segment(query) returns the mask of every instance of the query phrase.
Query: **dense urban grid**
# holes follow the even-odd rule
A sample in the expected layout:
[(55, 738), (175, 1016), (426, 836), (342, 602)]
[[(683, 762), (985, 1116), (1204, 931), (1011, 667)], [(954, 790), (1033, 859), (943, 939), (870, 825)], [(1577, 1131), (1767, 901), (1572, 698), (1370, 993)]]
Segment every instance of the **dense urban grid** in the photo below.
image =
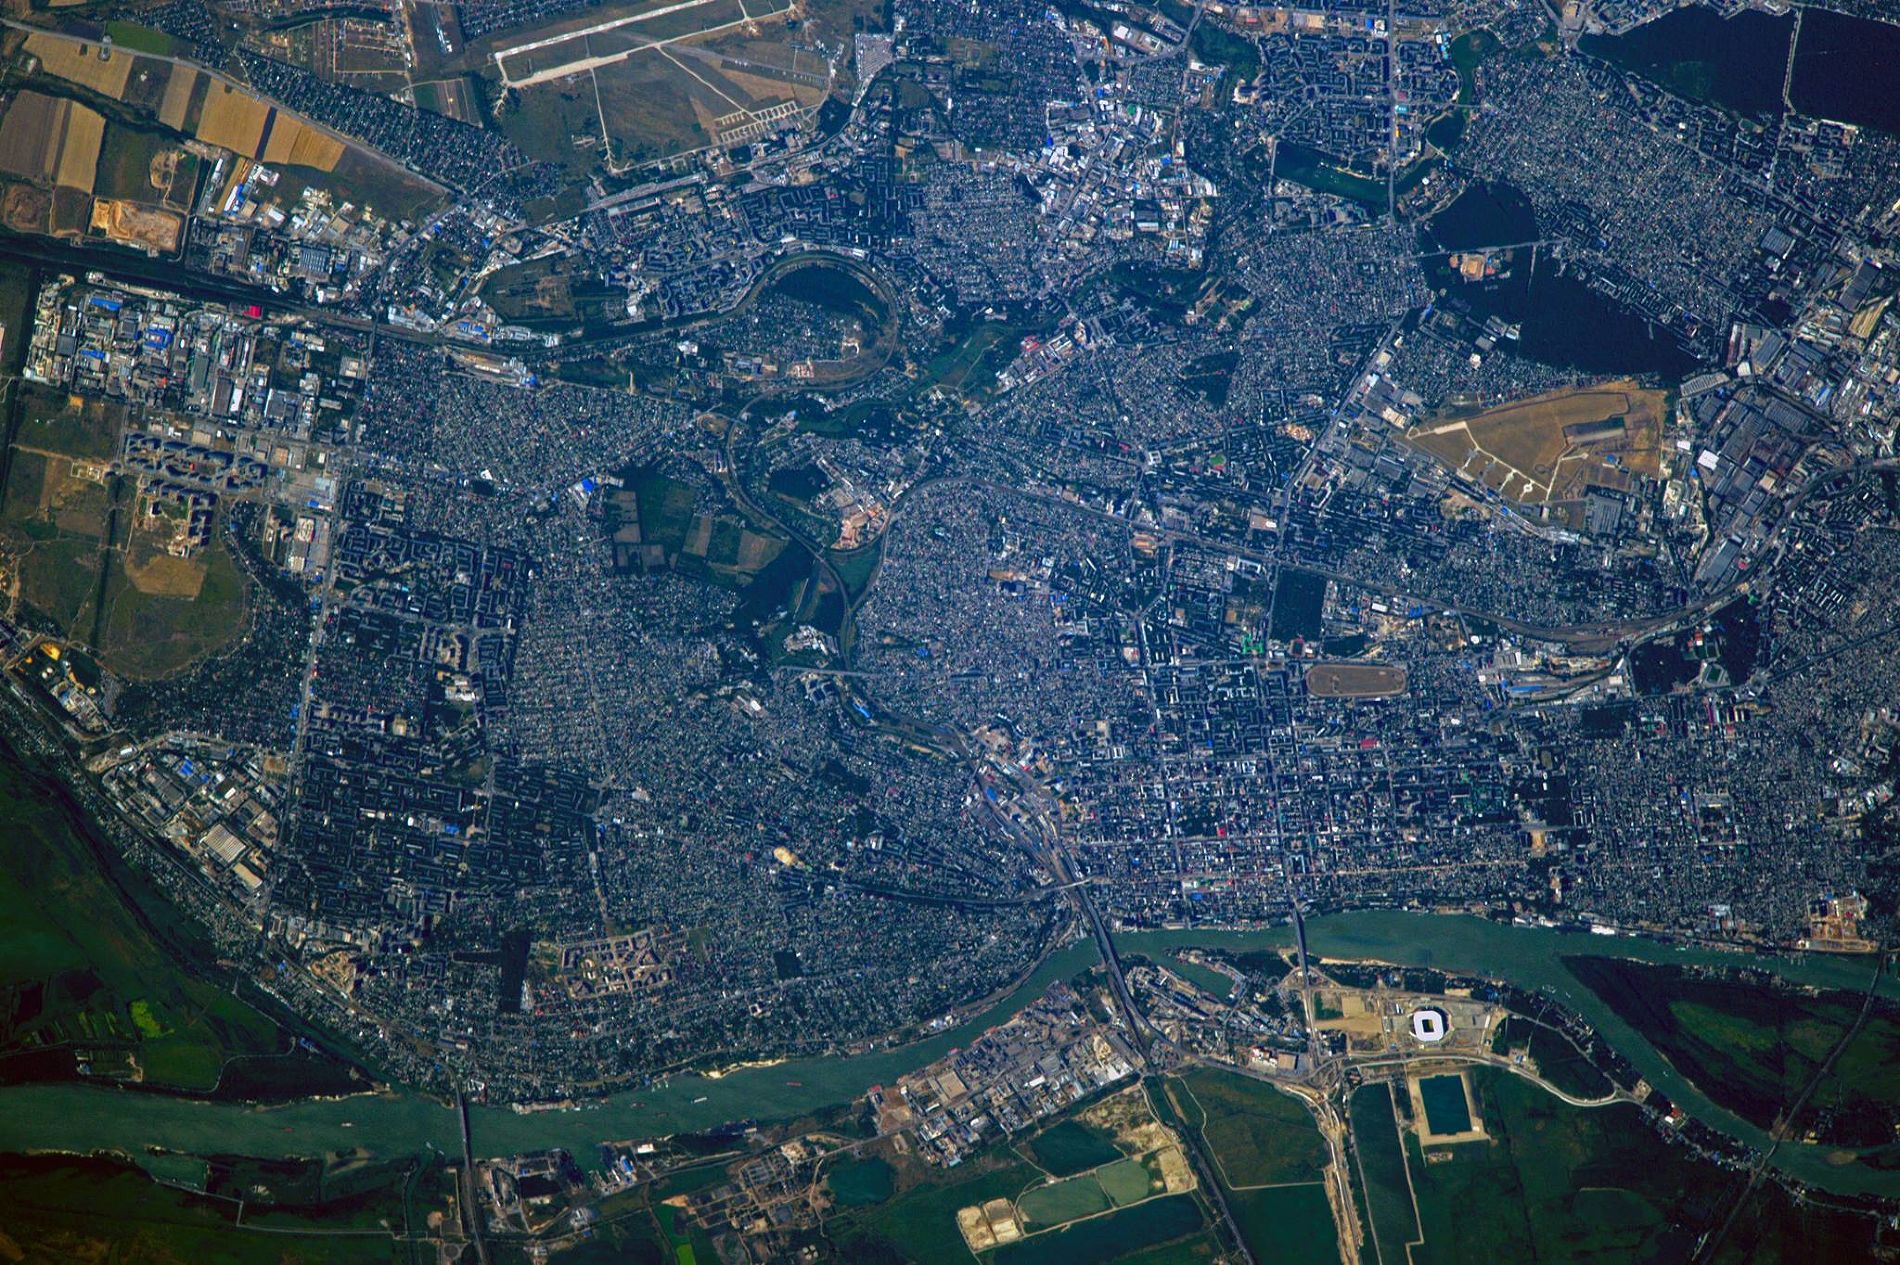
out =
[[(9, 674), (140, 843), (126, 845), (269, 995), (363, 1051), (389, 1079), (500, 1103), (563, 1103), (713, 1065), (885, 1047), (945, 1028), (1076, 939), (1165, 928), (1273, 926), (1337, 910), (1432, 909), (1740, 945), (1866, 950), (1889, 939), (1900, 903), (1893, 801), (1900, 722), (1900, 314), (1893, 310), (1900, 151), (1893, 117), (1841, 120), (1804, 105), (1797, 55), (1763, 97), (1634, 72), (1608, 49), (1673, 3), (1325, 0), (1312, 6), (908, 0), (840, 35), (813, 3), (788, 66), (681, 43), (677, 62), (815, 90), (798, 108), (722, 117), (714, 143), (646, 161), (606, 131), (543, 153), (510, 126), (585, 20), (593, 63), (631, 56), (608, 9), (558, 0), (353, 10), (336, 38), (492, 61), (494, 100), (466, 114), (372, 88), (271, 34), (326, 5), (171, 2), (127, 13), (201, 79), (148, 109), (176, 132), (209, 92), (262, 102), (248, 152), (197, 127), (142, 221), (101, 190), (88, 231), (59, 231), (71, 122), (43, 158), (0, 130), (9, 229), (39, 195), (51, 229), (5, 241), (31, 295), (3, 342), (19, 362), (0, 520)], [(1096, 1014), (1064, 984), (980, 1042), (873, 1094), (867, 1108), (941, 1164), (1140, 1075), (1154, 1045), (1305, 1077), (1325, 1054), (1275, 975), (1250, 1009), (1211, 1005), (1160, 962), (1120, 969), (1106, 952), (1122, 1012)], [(138, 105), (98, 86), (124, 51), (83, 21), (7, 42), (14, 110), (104, 113), (108, 143)], [(708, 1225), (762, 1216), (792, 1244), (810, 1158), (786, 1150), (697, 1210)], [(580, 1182), (547, 1159), (491, 1177), (499, 1217), (531, 1220), (518, 1191)], [(1403, 994), (1386, 1018), (1430, 1011), (1459, 1032), (1492, 1022), (1483, 1005)], [(1158, 1191), (1188, 1190), (1201, 1160), (1149, 1148)], [(608, 1152), (610, 1184), (656, 1170), (647, 1152)]]

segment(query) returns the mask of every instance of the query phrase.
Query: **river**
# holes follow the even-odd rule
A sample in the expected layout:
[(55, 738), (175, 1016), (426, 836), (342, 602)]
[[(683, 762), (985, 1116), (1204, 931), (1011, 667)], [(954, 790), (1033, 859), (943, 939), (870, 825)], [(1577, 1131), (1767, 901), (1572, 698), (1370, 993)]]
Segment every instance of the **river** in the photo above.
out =
[[(1860, 991), (1873, 970), (1866, 960), (1814, 955), (1764, 956), (1673, 946), (1649, 940), (1505, 925), (1469, 916), (1369, 911), (1309, 919), (1309, 946), (1324, 958), (1380, 960), (1500, 978), (1523, 988), (1546, 990), (1586, 1017), (1651, 1084), (1696, 1118), (1759, 1147), (1764, 1132), (1711, 1103), (1562, 966), (1565, 955), (1611, 955), (1668, 964), (1742, 965), (1769, 970), (1794, 983)], [(419, 1094), (395, 1092), (266, 1108), (196, 1101), (81, 1083), (0, 1088), (0, 1150), (128, 1150), (147, 1145), (200, 1153), (301, 1154), (356, 1147), (381, 1155), (409, 1154), (430, 1146), (451, 1154), (460, 1146), (451, 1108)], [(623, 1093), (596, 1107), (525, 1114), (491, 1106), (472, 1113), (477, 1152), (496, 1155), (560, 1145), (591, 1165), (598, 1141), (706, 1129), (738, 1119), (779, 1120), (846, 1101), (936, 1057), (1011, 1014), (1057, 979), (1066, 978), (1096, 961), (1094, 946), (1085, 940), (1056, 951), (1018, 990), (969, 1021), (911, 1046), (852, 1057), (802, 1060), (715, 1076), (678, 1076), (663, 1088)], [(1829, 1162), (1829, 1149), (1784, 1143), (1774, 1162), (1792, 1175), (1837, 1193), (1900, 1196), (1900, 1173)], [(1115, 941), (1124, 953), (1166, 953), (1193, 946), (1236, 950), (1291, 947), (1291, 930), (1283, 927), (1256, 932), (1178, 931), (1123, 933)], [(1900, 986), (1888, 980), (1882, 994), (1900, 997)]]

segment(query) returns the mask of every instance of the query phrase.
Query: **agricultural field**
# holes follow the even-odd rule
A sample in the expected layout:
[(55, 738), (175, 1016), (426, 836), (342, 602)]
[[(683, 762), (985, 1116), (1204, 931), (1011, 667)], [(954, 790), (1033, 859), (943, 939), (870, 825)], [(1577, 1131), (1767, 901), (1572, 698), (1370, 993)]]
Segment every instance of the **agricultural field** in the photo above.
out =
[(1407, 685), (1407, 670), (1401, 666), (1340, 662), (1321, 662), (1307, 668), (1304, 679), (1307, 690), (1316, 697), (1337, 698), (1378, 698), (1393, 697), (1404, 693)]
[(1014, 1146), (996, 1146), (946, 1171), (901, 1153), (844, 1162), (828, 1176), (835, 1212), (826, 1235), (843, 1250), (841, 1259), (898, 1260), (924, 1265), (969, 1265), (975, 1237), (980, 1261), (1081, 1262), (1141, 1260), (1147, 1265), (1209, 1261), (1216, 1255), (1191, 1191), (1192, 1175), (1174, 1137), (1156, 1119), (1139, 1090), (1116, 1094), (1084, 1107)]
[(1038, 1178), (1037, 1170), (1010, 1154), (990, 1152), (952, 1170), (936, 1169), (909, 1158), (898, 1164), (897, 1194), (875, 1207), (850, 1210), (829, 1224), (828, 1234), (848, 1251), (868, 1259), (880, 1249), (890, 1257), (920, 1265), (967, 1265), (972, 1258), (957, 1225), (958, 1209), (999, 1199), (1009, 1201)]
[(99, 113), (71, 101), (24, 90), (14, 98), (0, 124), (0, 171), (32, 181), (47, 182), (88, 195), (93, 189), (106, 123)]
[(194, 126), (197, 139), (247, 157), (257, 157), (272, 110), (270, 105), (227, 82), (210, 79)]
[(102, 45), (37, 30), (26, 37), (24, 51), (38, 59), (42, 73), (79, 85), (109, 99), (118, 100), (124, 95), (128, 81), (139, 58), (122, 50), (114, 50), (109, 57), (101, 57)]
[(1197, 1127), (1216, 1156), (1225, 1182), (1234, 1189), (1320, 1180), (1328, 1158), (1328, 1149), (1308, 1109), (1296, 1098), (1266, 1083), (1217, 1069), (1198, 1068), (1170, 1082), (1167, 1090), (1188, 1127)]
[(1421, 423), (1408, 431), (1407, 440), (1455, 470), (1520, 505), (1545, 505), (1578, 500), (1591, 485), (1627, 491), (1633, 473), (1653, 477), (1659, 475), (1666, 392), (1642, 389), (1631, 380), (1591, 388), (1561, 390), (1471, 415)]
[(1377, 1261), (1404, 1262), (1406, 1245), (1418, 1241), (1418, 1224), (1407, 1169), (1404, 1146), (1398, 1126), (1390, 1084), (1376, 1081), (1359, 1087), (1349, 1101), (1350, 1124), (1357, 1162), (1356, 1179), (1365, 1193), (1368, 1227)]
[(1337, 1230), (1324, 1184), (1315, 1182), (1229, 1192), (1228, 1199), (1242, 1235), (1259, 1260), (1271, 1261), (1278, 1265), (1341, 1265)]
[[(1851, 1027), (1863, 1000), (1847, 992), (1798, 993), (1731, 978), (1691, 976), (1675, 968), (1607, 958), (1571, 957), (1564, 964), (1714, 1102), (1760, 1127), (1771, 1127)], [(1812, 1132), (1820, 1142), (1847, 1147), (1890, 1146), (1900, 1119), (1900, 1007), (1880, 1002), (1817, 1088), (1795, 1129), (1797, 1137)]]
[(1299, 1100), (1272, 1085), (1218, 1069), (1198, 1068), (1168, 1083), (1167, 1095), (1187, 1128), (1198, 1128), (1214, 1159), (1237, 1222), (1257, 1260), (1282, 1260), (1299, 1265), (1338, 1265), (1337, 1231), (1323, 1179), (1330, 1152), (1311, 1114)]
[(1038, 1235), (1161, 1196), (1177, 1195), (1193, 1189), (1193, 1177), (1175, 1137), (1155, 1119), (1146, 1097), (1136, 1089), (1113, 1095), (1047, 1128), (1016, 1149), (1050, 1175), (1016, 1198), (1012, 1217), (1007, 1207), (965, 1207), (959, 1215), (973, 1250)]
[(788, 546), (782, 538), (758, 533), (718, 507), (698, 505), (692, 486), (649, 469), (632, 472), (624, 489), (608, 492), (608, 528), (618, 568), (678, 566), (734, 587), (744, 587), (766, 574)]
[(1201, 1208), (1191, 1195), (1181, 1194), (1152, 1200), (1105, 1215), (1085, 1218), (1048, 1233), (1034, 1235), (997, 1249), (990, 1259), (997, 1265), (1107, 1265), (1158, 1245), (1203, 1235), (1206, 1227)]
[[(196, 185), (198, 163), (189, 153), (152, 167), (150, 161), (189, 137), (271, 165), (287, 175), (286, 194), (310, 184), (391, 217), (415, 220), (445, 192), (381, 155), (348, 142), (202, 69), (119, 52), (100, 63), (96, 46), (49, 33), (36, 33), (27, 43), (41, 50), (43, 72), (109, 96), (177, 137), (150, 135), (135, 122), (126, 127), (115, 121), (102, 149), (92, 131), (104, 129), (104, 121), (84, 106), (35, 93), (20, 94), (28, 102), (16, 124), (0, 124), (0, 172), (61, 185), (50, 207), (32, 191), (0, 193), (0, 217), (17, 229), (81, 237), (93, 226), (129, 244), (162, 250), (171, 217), (150, 215), (142, 207), (184, 211)], [(95, 170), (101, 183), (98, 195), (119, 204), (95, 214), (90, 202)], [(110, 82), (100, 78), (105, 67), (112, 68)]]

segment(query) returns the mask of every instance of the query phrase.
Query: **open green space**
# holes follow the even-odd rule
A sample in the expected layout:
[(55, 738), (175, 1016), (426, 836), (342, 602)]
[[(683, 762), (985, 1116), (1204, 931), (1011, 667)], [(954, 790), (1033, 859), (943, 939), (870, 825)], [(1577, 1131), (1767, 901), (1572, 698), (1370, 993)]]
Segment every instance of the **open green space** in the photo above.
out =
[(1184, 1239), (1175, 1240), (1155, 1247), (1139, 1249), (1119, 1258), (1113, 1265), (1205, 1265), (1221, 1256), (1219, 1246), (1211, 1234), (1204, 1233)]
[(1155, 1188), (1153, 1175), (1145, 1164), (1135, 1159), (1122, 1159), (1106, 1165), (1092, 1174), (1110, 1201), (1119, 1208), (1146, 1199)]
[(1378, 1082), (1360, 1086), (1349, 1101), (1350, 1125), (1358, 1162), (1358, 1177), (1364, 1189), (1368, 1213), (1369, 1231), (1376, 1243), (1378, 1259), (1391, 1262), (1404, 1261), (1405, 1245), (1418, 1239), (1418, 1228), (1406, 1166), (1405, 1153), (1395, 1118), (1390, 1083)]
[(1567, 1036), (1547, 1026), (1517, 1015), (1510, 1015), (1498, 1026), (1493, 1039), (1493, 1052), (1520, 1051), (1535, 1063), (1538, 1074), (1562, 1091), (1581, 1098), (1599, 1098), (1611, 1093), (1613, 1086), (1609, 1078), (1592, 1064)]
[(675, 1265), (697, 1265), (701, 1262), (712, 1265), (720, 1260), (708, 1233), (696, 1224), (689, 1223), (677, 1207), (661, 1204), (653, 1210), (662, 1232), (671, 1248)]
[(822, 257), (810, 257), (775, 273), (765, 289), (796, 301), (810, 304), (858, 320), (866, 329), (875, 331), (887, 324), (892, 316), (889, 306), (850, 268)]
[(827, 1174), (827, 1184), (834, 1198), (845, 1207), (862, 1207), (875, 1205), (889, 1199), (895, 1190), (896, 1171), (888, 1162), (880, 1158), (872, 1157), (836, 1165)]
[(1486, 30), (1478, 29), (1462, 34), (1451, 42), (1447, 53), (1460, 78), (1460, 88), (1457, 97), (1457, 105), (1475, 105), (1477, 100), (1476, 71), (1483, 61), (1499, 52), (1502, 46), (1495, 36)]
[(865, 592), (881, 560), (882, 542), (881, 538), (877, 543), (846, 552), (833, 552), (828, 555), (850, 597), (854, 601)]
[(124, 416), (121, 406), (98, 400), (83, 401), (43, 384), (29, 384), (22, 395), (20, 425), (13, 442), (20, 448), (84, 459), (106, 461), (117, 455), (119, 426)]
[(1044, 1130), (1029, 1141), (1024, 1147), (1032, 1160), (1053, 1175), (1060, 1177), (1069, 1176), (1119, 1159), (1123, 1156), (1106, 1131), (1081, 1121), (1071, 1119), (1062, 1121)]
[(106, 130), (94, 187), (96, 196), (158, 204), (162, 197), (151, 181), (152, 166), (163, 150), (175, 147), (175, 143), (159, 133), (131, 129), (116, 123), (109, 123)]
[(0, 1156), (0, 1249), (8, 1260), (35, 1262), (217, 1262), (221, 1265), (350, 1265), (378, 1262), (405, 1262), (412, 1259), (384, 1228), (358, 1228), (360, 1233), (338, 1234), (346, 1228), (321, 1208), (274, 1216), (267, 1230), (248, 1231), (236, 1226), (237, 1203), (158, 1186), (136, 1168), (111, 1160), (59, 1156), (39, 1157)]
[(0, 992), (38, 998), (31, 1012), (16, 1004), (6, 1019), (0, 1052), (82, 1045), (122, 1049), (138, 1060), (149, 1082), (208, 1092), (216, 1087), (222, 1065), (232, 1055), (274, 1053), (283, 1043), (275, 1024), (237, 999), (228, 984), (198, 978), (179, 967), (175, 952), (203, 952), (195, 931), (164, 898), (128, 869), (48, 775), (37, 773), (13, 752), (0, 759), (0, 820), (8, 845), (0, 851)]
[(1176, 954), (1156, 955), (1160, 964), (1202, 990), (1217, 998), (1228, 998), (1233, 991), (1233, 982), (1230, 977), (1211, 967)]
[(105, 23), (105, 31), (116, 47), (163, 56), (170, 55), (175, 47), (172, 37), (158, 30), (125, 20), (114, 19)]
[(1040, 1186), (1023, 1194), (1016, 1204), (1027, 1229), (1033, 1231), (1063, 1225), (1110, 1208), (1110, 1200), (1095, 1176), (1085, 1174)]
[(203, 577), (195, 595), (147, 592), (131, 578), (124, 552), (116, 552), (109, 561), (101, 635), (96, 647), (106, 664), (121, 675), (140, 679), (173, 674), (225, 646), (243, 630), (247, 600), (246, 580), (222, 539), (216, 539), (200, 553)]
[(30, 324), (33, 298), (37, 288), (37, 274), (32, 267), (22, 264), (14, 264), (0, 270), (0, 340), (0, 372), (11, 374), (24, 364), (26, 350), (30, 340)]
[(1039, 1175), (1030, 1165), (991, 1154), (951, 1170), (929, 1170), (917, 1175), (923, 1179), (882, 1205), (839, 1218), (828, 1227), (831, 1237), (843, 1246), (847, 1255), (876, 1260), (871, 1254), (881, 1250), (913, 1265), (966, 1265), (972, 1259), (955, 1221), (959, 1208), (999, 1198), (1012, 1199)]
[(1299, 1100), (1268, 1083), (1214, 1068), (1196, 1068), (1171, 1083), (1168, 1090), (1188, 1127), (1197, 1127), (1216, 1157), (1226, 1184), (1236, 1188), (1320, 1180), (1328, 1157), (1327, 1146), (1307, 1108)]
[(982, 320), (970, 324), (945, 327), (951, 341), (925, 364), (920, 382), (921, 388), (936, 386), (968, 396), (980, 396), (993, 386), (997, 376), (1018, 354), (1022, 337), (1030, 330), (1027, 324), (1008, 320)]
[[(1802, 993), (1743, 979), (1690, 974), (1678, 969), (1603, 958), (1571, 957), (1564, 964), (1711, 1099), (1760, 1127), (1770, 1127), (1796, 1098), (1856, 1022), (1863, 998), (1845, 991)], [(1900, 1007), (1880, 1002), (1816, 1089), (1798, 1133), (1813, 1127), (1823, 1141), (1850, 1146), (1879, 1146), (1891, 1142), (1900, 1119)]]
[(996, 1250), (989, 1258), (997, 1265), (1104, 1265), (1151, 1247), (1198, 1234), (1204, 1225), (1201, 1211), (1191, 1195), (1182, 1194), (1154, 1200), (1107, 1215), (1091, 1217), (1056, 1230), (1032, 1236)]
[[(1424, 1164), (1415, 1140), (1408, 1141), (1425, 1242), (1410, 1257), (1416, 1265), (1483, 1260), (1535, 1260), (1541, 1262), (1671, 1262), (1691, 1259), (1702, 1232), (1725, 1215), (1743, 1179), (1664, 1141), (1637, 1108), (1626, 1104), (1594, 1109), (1573, 1108), (1529, 1082), (1497, 1069), (1475, 1069), (1471, 1077), (1492, 1142), (1443, 1148), (1438, 1161)], [(1769, 1186), (1752, 1195), (1715, 1260), (1761, 1262), (1870, 1259), (1873, 1222), (1790, 1201), (1777, 1187)]]
[(1222, 67), (1230, 76), (1241, 79), (1251, 79), (1259, 72), (1261, 64), (1259, 49), (1251, 39), (1221, 27), (1211, 20), (1203, 20), (1195, 23), (1190, 42), (1190, 49), (1201, 63)]
[(100, 400), (80, 401), (38, 385), (23, 394), (0, 499), (0, 527), (18, 553), (20, 597), (66, 636), (89, 644), (109, 669), (134, 678), (173, 673), (228, 643), (242, 631), (247, 598), (246, 582), (220, 537), (196, 548), (191, 557), (173, 556), (174, 535), (186, 511), (178, 501), (148, 502), (135, 494), (131, 479), (105, 473), (103, 465), (117, 454), (123, 408)]
[(1340, 1265), (1338, 1234), (1323, 1182), (1313, 1182), (1231, 1192), (1227, 1196), (1241, 1233), (1257, 1261), (1269, 1261), (1277, 1265)]

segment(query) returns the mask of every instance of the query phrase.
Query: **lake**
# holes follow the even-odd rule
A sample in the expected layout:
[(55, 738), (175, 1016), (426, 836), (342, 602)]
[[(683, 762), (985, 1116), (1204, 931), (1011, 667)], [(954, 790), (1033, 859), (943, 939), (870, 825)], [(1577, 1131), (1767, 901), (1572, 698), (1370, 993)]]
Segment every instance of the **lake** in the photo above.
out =
[(1425, 235), (1439, 250), (1458, 251), (1507, 246), (1538, 239), (1539, 234), (1534, 208), (1522, 192), (1510, 184), (1478, 182), (1471, 185), (1448, 206), (1429, 218), (1424, 225)]
[(1616, 37), (1586, 35), (1579, 40), (1578, 49), (1654, 82), (1688, 99), (1718, 105), (1744, 115), (1777, 117), (1785, 111), (1781, 95), (1794, 19), (1748, 10), (1728, 19), (1703, 5), (1679, 8)]
[(1806, 114), (1871, 127), (1900, 136), (1900, 26), (1816, 8), (1805, 9), (1795, 54), (1791, 96), (1796, 107)]
[(1530, 251), (1511, 251), (1510, 275), (1483, 282), (1464, 283), (1451, 268), (1448, 255), (1424, 260), (1428, 280), (1443, 293), (1442, 304), (1455, 311), (1466, 311), (1480, 320), (1493, 316), (1521, 327), (1520, 340), (1505, 349), (1542, 363), (1600, 374), (1686, 376), (1700, 363), (1668, 329), (1655, 325), (1640, 313), (1602, 295), (1555, 264), (1540, 251), (1532, 264)]

